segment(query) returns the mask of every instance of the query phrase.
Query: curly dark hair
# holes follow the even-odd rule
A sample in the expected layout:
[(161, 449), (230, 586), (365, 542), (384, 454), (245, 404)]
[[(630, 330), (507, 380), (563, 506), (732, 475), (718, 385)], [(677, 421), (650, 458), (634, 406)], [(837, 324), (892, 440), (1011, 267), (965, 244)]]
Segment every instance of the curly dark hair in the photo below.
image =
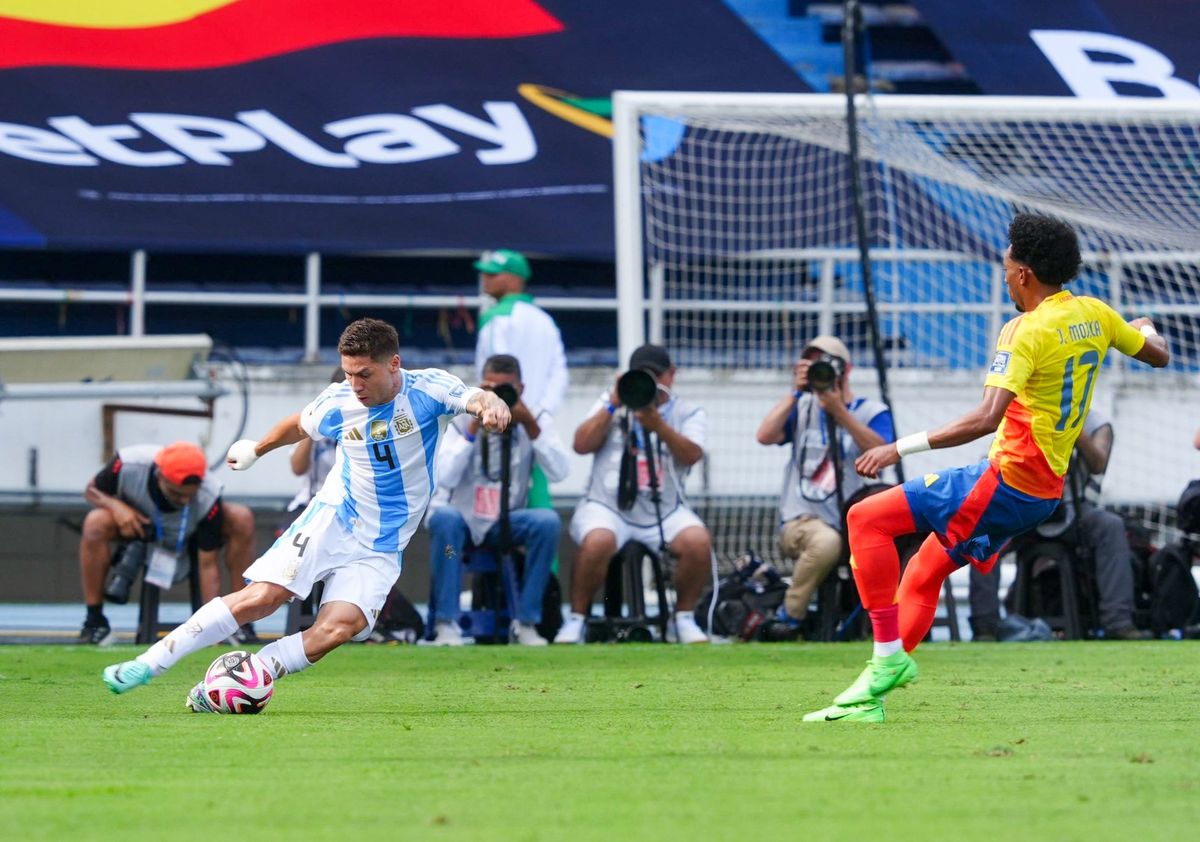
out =
[(1074, 278), (1080, 269), (1081, 257), (1077, 235), (1070, 227), (1060, 220), (1051, 217), (1025, 213), (1019, 213), (1008, 228), (1012, 259), (1028, 266), (1040, 282), (1049, 286), (1061, 286)]
[(384, 361), (399, 353), (398, 334), (394, 327), (383, 321), (370, 318), (356, 320), (346, 327), (338, 342), (339, 355), (351, 357), (368, 357), (377, 361)]

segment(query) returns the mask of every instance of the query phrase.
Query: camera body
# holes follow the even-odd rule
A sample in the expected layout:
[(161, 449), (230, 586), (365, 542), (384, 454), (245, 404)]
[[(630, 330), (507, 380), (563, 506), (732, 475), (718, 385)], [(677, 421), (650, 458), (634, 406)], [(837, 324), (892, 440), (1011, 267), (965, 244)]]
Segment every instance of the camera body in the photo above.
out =
[(807, 390), (819, 393), (827, 392), (836, 387), (837, 383), (845, 372), (845, 361), (838, 357), (827, 353), (823, 353), (816, 359), (811, 361), (807, 374)]
[(512, 385), (508, 383), (501, 383), (494, 386), (492, 390), (506, 405), (510, 410), (519, 401), (520, 397), (516, 388)]

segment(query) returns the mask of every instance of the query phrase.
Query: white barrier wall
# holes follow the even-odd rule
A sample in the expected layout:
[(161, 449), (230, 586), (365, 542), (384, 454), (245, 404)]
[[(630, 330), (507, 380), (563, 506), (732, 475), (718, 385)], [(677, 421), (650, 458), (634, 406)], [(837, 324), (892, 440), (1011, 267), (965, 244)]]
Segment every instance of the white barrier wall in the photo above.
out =
[[(1116, 446), (1104, 490), (1107, 501), (1173, 503), (1188, 480), (1200, 475), (1200, 454), (1192, 448), (1191, 433), (1200, 422), (1200, 392), (1192, 382), (1177, 390), (1157, 388), (1147, 392), (1128, 392), (1115, 399), (1102, 382), (1095, 401), (1115, 418)], [(102, 462), (101, 407), (97, 400), (0, 401), (0, 498), (23, 503), (34, 491), (47, 496), (78, 496)], [(778, 494), (785, 449), (757, 445), (753, 439), (760, 418), (790, 388), (784, 373), (749, 372), (733, 374), (683, 370), (676, 387), (680, 394), (705, 406), (709, 416), (709, 459), (693, 472), (690, 487), (694, 494), (706, 488), (720, 494)], [(117, 445), (187, 439), (201, 443), (215, 462), (237, 433), (243, 407), (234, 380), (222, 380), (231, 394), (216, 401), (213, 421), (123, 412), (117, 414), (113, 436)], [(981, 382), (971, 375), (949, 374), (934, 378), (922, 372), (897, 372), (892, 387), (900, 434), (938, 425), (974, 406), (982, 391)], [(281, 418), (299, 409), (328, 383), (328, 367), (263, 367), (252, 370), (245, 437), (259, 437)], [(282, 451), (261, 460), (252, 471), (239, 474), (217, 467), (229, 495), (238, 498), (289, 498), (297, 485)], [(573, 369), (572, 384), (557, 426), (569, 448), (573, 430), (615, 374), (609, 370)], [(986, 455), (987, 441), (952, 450), (927, 453), (904, 460), (908, 477), (970, 461)], [(591, 460), (575, 456), (570, 477), (555, 488), (557, 496), (568, 498), (582, 491)], [(193, 399), (143, 400), (119, 399), (122, 404), (197, 408), (203, 405)], [(855, 371), (855, 387), (862, 395), (875, 395), (872, 372)], [(30, 453), (36, 451), (36, 488), (30, 483)]]

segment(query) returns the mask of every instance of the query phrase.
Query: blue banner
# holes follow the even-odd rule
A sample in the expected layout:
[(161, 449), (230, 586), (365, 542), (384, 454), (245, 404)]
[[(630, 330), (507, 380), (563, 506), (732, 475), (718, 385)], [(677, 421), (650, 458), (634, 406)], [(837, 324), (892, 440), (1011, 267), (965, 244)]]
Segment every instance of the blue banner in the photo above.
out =
[(917, 0), (918, 9), (957, 61), (961, 62), (986, 95), (1054, 95), (1105, 98), (1132, 96), (1200, 100), (1200, 49), (1200, 10), (1194, 0), (1013, 0), (965, 5), (959, 0)]
[(803, 81), (719, 0), (584, 3), (561, 0), (465, 0), (443, 4), (402, 0), (194, 0), (179, 19), (150, 0), (82, 11), (81, 4), (49, 0), (37, 20), (0, 17), (0, 156), (0, 244), (108, 249), (261, 251), (468, 250), (499, 245), (560, 256), (607, 257), (613, 253), (610, 93), (615, 89), (803, 91)]

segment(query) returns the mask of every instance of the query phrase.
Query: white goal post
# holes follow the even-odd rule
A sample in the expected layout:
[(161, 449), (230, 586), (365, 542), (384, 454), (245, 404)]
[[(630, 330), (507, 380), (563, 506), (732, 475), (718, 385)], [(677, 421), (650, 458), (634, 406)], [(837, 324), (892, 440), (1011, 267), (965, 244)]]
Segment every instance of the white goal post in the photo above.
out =
[[(1200, 105), (1147, 99), (1090, 101), (1062, 98), (859, 96), (859, 147), (874, 289), (899, 434), (940, 424), (976, 404), (998, 330), (1013, 315), (1000, 263), (1012, 215), (1022, 210), (1061, 217), (1079, 232), (1086, 265), (1070, 290), (1104, 299), (1125, 316), (1151, 315), (1173, 350), (1170, 369), (1154, 372), (1110, 354), (1093, 404), (1114, 420), (1115, 445), (1104, 487), (1104, 501), (1136, 511), (1170, 538), (1171, 506), (1200, 466), (1192, 441), (1200, 411)], [(857, 367), (851, 379), (856, 394), (877, 397), (853, 219), (844, 96), (824, 95), (634, 92), (614, 94), (614, 148), (619, 346), (622, 361), (645, 340), (665, 343), (681, 368), (679, 390), (707, 405), (710, 422), (709, 456), (690, 486), (694, 501), (707, 515), (723, 559), (752, 547), (773, 556), (774, 513), (787, 452), (755, 443), (757, 424), (788, 388), (790, 364), (811, 336), (831, 332), (846, 340)], [(909, 476), (978, 458), (987, 450), (986, 442), (906, 459)]]

